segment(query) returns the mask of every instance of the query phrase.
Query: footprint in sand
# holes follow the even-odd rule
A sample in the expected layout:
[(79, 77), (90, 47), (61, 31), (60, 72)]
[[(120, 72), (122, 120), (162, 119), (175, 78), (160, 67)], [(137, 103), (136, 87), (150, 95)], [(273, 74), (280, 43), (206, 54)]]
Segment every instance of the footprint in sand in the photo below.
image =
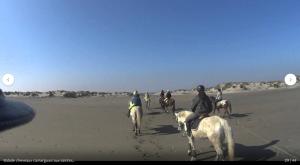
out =
[(139, 145), (135, 145), (134, 147), (137, 151), (142, 152), (142, 150), (141, 150)]
[(141, 139), (139, 139), (138, 142), (139, 143), (141, 144), (145, 142), (145, 140)]

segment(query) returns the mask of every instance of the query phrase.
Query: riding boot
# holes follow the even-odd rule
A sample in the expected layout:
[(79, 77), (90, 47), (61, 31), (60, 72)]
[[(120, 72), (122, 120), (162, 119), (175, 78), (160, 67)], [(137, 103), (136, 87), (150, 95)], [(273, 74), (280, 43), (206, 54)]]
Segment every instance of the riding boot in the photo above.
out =
[(190, 137), (192, 133), (191, 132), (191, 125), (188, 121), (188, 123), (186, 123), (187, 129), (187, 136), (189, 136)]
[(127, 115), (128, 119), (130, 116), (130, 110), (128, 110)]

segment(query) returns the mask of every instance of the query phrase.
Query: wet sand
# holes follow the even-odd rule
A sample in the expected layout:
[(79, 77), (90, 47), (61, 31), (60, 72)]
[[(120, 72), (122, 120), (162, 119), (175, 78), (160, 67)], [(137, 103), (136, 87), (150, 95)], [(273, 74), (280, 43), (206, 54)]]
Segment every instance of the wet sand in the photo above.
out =
[[(171, 114), (164, 113), (159, 109), (158, 96), (152, 96), (151, 111), (144, 110), (144, 115), (142, 123), (142, 136), (135, 137), (132, 131), (131, 120), (126, 115), (129, 97), (124, 96), (120, 97), (113, 96), (109, 97), (95, 97), (71, 99), (58, 97), (50, 98), (12, 98), (10, 99), (22, 101), (32, 106), (37, 112), (35, 119), (28, 124), (9, 130), (0, 133), (0, 159), (60, 159), (87, 160), (187, 160), (191, 159), (187, 154), (187, 138), (178, 132), (176, 123)], [(223, 96), (232, 101), (233, 115), (232, 119), (228, 119), (232, 127), (236, 144), (236, 160), (277, 160), (282, 161), (286, 158), (300, 158), (300, 145), (297, 141), (300, 136), (300, 124), (299, 120), (300, 112), (299, 102), (300, 98), (300, 88), (269, 91), (229, 94)], [(207, 140), (199, 140), (197, 144), (197, 160), (214, 160), (215, 152)], [(192, 95), (175, 96), (177, 111), (186, 109), (191, 105)]]

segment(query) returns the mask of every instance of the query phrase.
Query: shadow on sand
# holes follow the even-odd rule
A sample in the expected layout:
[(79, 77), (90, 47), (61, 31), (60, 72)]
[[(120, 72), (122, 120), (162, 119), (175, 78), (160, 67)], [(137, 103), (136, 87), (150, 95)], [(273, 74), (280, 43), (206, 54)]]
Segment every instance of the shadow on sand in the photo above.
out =
[(249, 160), (256, 161), (264, 161), (269, 159), (275, 156), (276, 154), (275, 152), (267, 148), (279, 142), (279, 140), (274, 140), (266, 144), (258, 146), (247, 146), (240, 144), (236, 144), (235, 149), (235, 154), (237, 158), (241, 158), (242, 161), (251, 161)]
[[(246, 146), (242, 144), (236, 143), (235, 146), (235, 160), (242, 161), (265, 161), (275, 156), (276, 156), (276, 152), (273, 151), (267, 148), (279, 142), (279, 140), (274, 140), (266, 144), (257, 146)], [(197, 153), (197, 156), (200, 156), (204, 154), (209, 154), (209, 156), (197, 159), (197, 161), (210, 160), (214, 160), (214, 159), (216, 155), (215, 151), (209, 151), (207, 152), (201, 153)], [(227, 152), (223, 153), (227, 156)]]
[(155, 115), (162, 114), (162, 112), (148, 112), (147, 115)]
[(156, 108), (152, 108), (150, 109), (157, 110), (162, 110), (162, 108), (160, 107), (154, 107)]
[(187, 110), (187, 108), (176, 108), (175, 112), (176, 111), (179, 112), (180, 111)]
[(179, 133), (178, 129), (172, 125), (161, 125), (157, 128), (152, 128), (151, 130), (155, 131), (155, 132), (151, 134), (153, 135), (164, 135), (175, 134)]
[(236, 118), (241, 117), (246, 117), (250, 115), (251, 114), (253, 113), (246, 113), (242, 114), (238, 113), (233, 113), (235, 114), (231, 114), (231, 117), (238, 117)]

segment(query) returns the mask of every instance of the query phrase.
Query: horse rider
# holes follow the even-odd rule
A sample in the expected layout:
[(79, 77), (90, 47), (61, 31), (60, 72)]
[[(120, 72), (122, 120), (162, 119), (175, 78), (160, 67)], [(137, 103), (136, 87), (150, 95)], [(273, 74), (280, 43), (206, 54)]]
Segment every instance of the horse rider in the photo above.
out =
[(138, 106), (142, 107), (142, 104), (138, 91), (135, 90), (133, 93), (133, 97), (132, 97), (130, 102), (129, 105), (127, 116), (130, 117), (130, 113), (132, 108), (136, 106)]
[(149, 101), (150, 99), (149, 93), (147, 92), (146, 91), (144, 98), (145, 101)]
[(172, 93), (168, 90), (167, 89), (166, 97), (168, 100), (172, 97), (171, 94)]
[(196, 89), (198, 93), (197, 96), (195, 96), (192, 102), (192, 104), (191, 109), (194, 113), (187, 117), (185, 123), (186, 121), (187, 131), (187, 135), (190, 136), (191, 136), (191, 127), (192, 121), (196, 119), (201, 117), (201, 119), (208, 115), (212, 110), (212, 104), (209, 98), (206, 94), (205, 92), (205, 88), (203, 85), (199, 85)]
[(222, 91), (219, 87), (217, 90), (216, 103), (222, 100), (223, 99), (222, 96)]
[(160, 97), (163, 98), (164, 98), (164, 94), (165, 94), (164, 90), (161, 90)]

